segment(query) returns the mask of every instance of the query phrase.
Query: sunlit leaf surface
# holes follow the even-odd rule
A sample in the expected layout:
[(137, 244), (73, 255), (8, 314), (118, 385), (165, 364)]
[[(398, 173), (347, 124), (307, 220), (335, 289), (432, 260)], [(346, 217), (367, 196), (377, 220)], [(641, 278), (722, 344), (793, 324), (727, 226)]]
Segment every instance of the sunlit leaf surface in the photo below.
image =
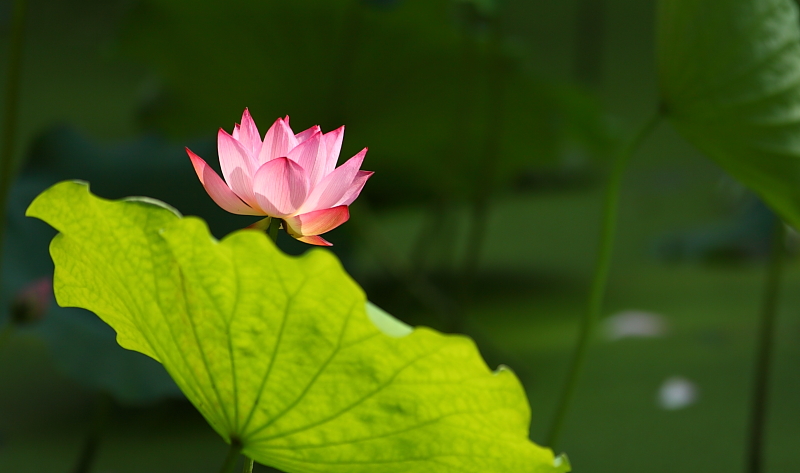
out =
[(751, 188), (793, 225), (800, 226), (800, 31), (796, 6), (793, 0), (661, 0), (659, 5), (658, 64), (662, 97), (666, 112), (683, 135), (743, 183)]
[(55, 290), (60, 305), (89, 308), (117, 331), (119, 344), (159, 360), (214, 429), (227, 441), (240, 441), (246, 454), (261, 463), (292, 472), (560, 472), (570, 469), (566, 461), (528, 441), (529, 407), (520, 383), (510, 370), (489, 371), (471, 340), (461, 336), (447, 336), (426, 328), (411, 329), (373, 306), (368, 317), (365, 296), (328, 251), (311, 251), (299, 259), (284, 255), (260, 232), (245, 229), (216, 242), (201, 219), (183, 218), (163, 204), (147, 200), (108, 201), (91, 195), (83, 183), (65, 182), (48, 189), (31, 204), (28, 214), (46, 221), (60, 232), (50, 246), (56, 267)]

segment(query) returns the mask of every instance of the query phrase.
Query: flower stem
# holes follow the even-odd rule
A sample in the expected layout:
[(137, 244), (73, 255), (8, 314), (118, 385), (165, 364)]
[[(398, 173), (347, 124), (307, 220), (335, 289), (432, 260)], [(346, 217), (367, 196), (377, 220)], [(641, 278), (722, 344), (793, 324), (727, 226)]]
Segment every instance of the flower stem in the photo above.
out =
[(246, 457), (245, 458), (243, 469), (243, 473), (252, 473), (253, 471), (254, 464), (254, 460), (250, 458)]
[(577, 344), (573, 353), (568, 373), (545, 444), (555, 451), (559, 441), (565, 419), (576, 390), (578, 381), (586, 359), (589, 345), (601, 312), (606, 289), (616, 229), (617, 210), (623, 175), (630, 158), (644, 139), (649, 135), (659, 122), (662, 116), (660, 110), (645, 123), (632, 139), (615, 157), (604, 200), (604, 207), (599, 239), (599, 248), (588, 302), (581, 325)]
[(220, 473), (232, 473), (240, 455), (243, 446), (239, 440), (235, 438), (232, 438), (229, 450), (222, 467), (220, 470)]
[(2, 255), (2, 251), (5, 233), (8, 198), (14, 167), (14, 153), (16, 145), (18, 118), (19, 95), (24, 39), (24, 30), (27, 5), (27, 0), (15, 0), (11, 23), (5, 94), (5, 105), (3, 113), (2, 146), (0, 150), (0, 259)]
[(277, 245), (278, 234), (281, 224), (281, 220), (274, 217), (270, 219), (269, 226), (267, 230), (267, 233), (271, 240)]
[(765, 430), (767, 415), (768, 389), (770, 378), (770, 371), (779, 293), (783, 263), (784, 239), (786, 235), (783, 223), (779, 218), (774, 232), (764, 289), (761, 310), (758, 344), (756, 350), (756, 361), (754, 367), (754, 380), (750, 418), (749, 434), (746, 464), (746, 472), (751, 473), (759, 473), (763, 471), (763, 454)]

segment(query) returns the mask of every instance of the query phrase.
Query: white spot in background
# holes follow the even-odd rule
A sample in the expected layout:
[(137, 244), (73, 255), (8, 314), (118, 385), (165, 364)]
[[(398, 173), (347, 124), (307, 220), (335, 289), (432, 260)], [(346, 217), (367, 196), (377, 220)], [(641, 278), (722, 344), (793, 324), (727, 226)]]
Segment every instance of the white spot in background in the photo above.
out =
[(666, 334), (667, 330), (667, 323), (664, 317), (657, 314), (641, 311), (631, 310), (615, 314), (605, 319), (604, 324), (606, 338), (611, 341), (619, 340), (628, 337), (642, 337), (651, 338), (660, 337)]
[(676, 410), (684, 408), (696, 402), (698, 397), (698, 389), (694, 383), (683, 377), (676, 376), (665, 379), (658, 391), (658, 405), (665, 410)]

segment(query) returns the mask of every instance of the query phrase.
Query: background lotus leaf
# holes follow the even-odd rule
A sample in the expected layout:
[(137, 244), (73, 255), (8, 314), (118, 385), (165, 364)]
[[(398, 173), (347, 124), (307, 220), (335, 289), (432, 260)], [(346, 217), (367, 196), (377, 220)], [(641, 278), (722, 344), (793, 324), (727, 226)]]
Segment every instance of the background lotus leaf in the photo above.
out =
[(662, 0), (659, 4), (658, 43), (658, 66), (664, 110), (683, 135), (737, 179), (760, 195), (768, 204), (796, 227), (800, 227), (800, 28), (798, 24), (797, 5), (791, 0)]

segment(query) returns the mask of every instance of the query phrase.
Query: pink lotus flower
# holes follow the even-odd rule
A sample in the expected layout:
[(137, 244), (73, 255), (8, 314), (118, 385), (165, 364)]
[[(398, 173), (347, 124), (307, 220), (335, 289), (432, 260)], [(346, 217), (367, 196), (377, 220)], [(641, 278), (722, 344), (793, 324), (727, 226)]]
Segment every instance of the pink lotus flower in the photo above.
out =
[(187, 152), (202, 184), (209, 195), (220, 207), (231, 213), (243, 215), (266, 216), (283, 220), (283, 226), (292, 237), (309, 244), (332, 246), (319, 235), (337, 227), (349, 219), (348, 206), (357, 198), (372, 172), (359, 170), (368, 149), (361, 151), (336, 169), (345, 127), (323, 134), (317, 125), (295, 135), (289, 125), (289, 117), (277, 119), (267, 132), (263, 141), (249, 111), (245, 108), (240, 125), (236, 123), (232, 136), (220, 128), (218, 135), (218, 152), (224, 181), (208, 165), (205, 161), (187, 148)]

